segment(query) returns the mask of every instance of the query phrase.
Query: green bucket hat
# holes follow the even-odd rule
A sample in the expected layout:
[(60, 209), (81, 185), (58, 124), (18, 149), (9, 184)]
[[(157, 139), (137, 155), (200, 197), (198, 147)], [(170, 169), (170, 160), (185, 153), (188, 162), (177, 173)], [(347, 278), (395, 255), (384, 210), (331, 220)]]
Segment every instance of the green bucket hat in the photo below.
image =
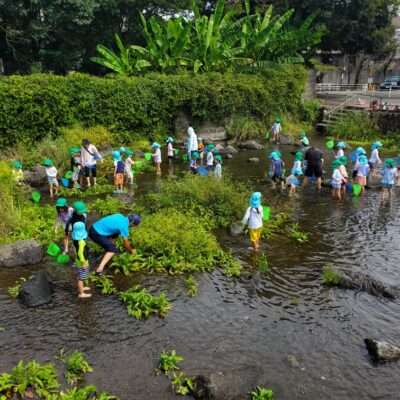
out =
[(21, 167), (21, 163), (17, 161), (12, 163), (12, 167), (17, 168), (15, 169), (20, 169)]
[(215, 159), (219, 161), (221, 165), (222, 163), (222, 159), (221, 155), (217, 155), (216, 157), (215, 155)]
[(67, 199), (63, 198), (58, 198), (55, 204), (56, 207), (66, 207), (67, 205)]
[(339, 159), (340, 164), (346, 166), (347, 164), (347, 160), (346, 156), (341, 156)]
[(192, 153), (194, 154), (191, 156), (195, 159), (199, 159), (200, 157), (199, 153), (196, 151)]
[(332, 169), (338, 169), (340, 165), (341, 164), (339, 160), (334, 160), (332, 163)]
[(73, 204), (73, 208), (76, 212), (81, 213), (86, 213), (86, 207), (83, 201), (77, 201)]
[(395, 164), (394, 160), (391, 158), (387, 159), (385, 162), (385, 166), (390, 168), (394, 168)]
[(306, 133), (304, 131), (300, 133), (300, 137), (305, 137), (306, 135)]
[(303, 153), (301, 152), (296, 152), (295, 155), (295, 160), (297, 161), (301, 161), (303, 157)]
[(80, 153), (80, 149), (78, 148), (71, 148), (69, 151), (69, 155), (71, 156), (73, 154)]
[(279, 118), (276, 118), (275, 121), (276, 123), (280, 123), (281, 122), (281, 118), (277, 117)]
[(53, 162), (49, 159), (45, 159), (43, 163), (44, 166), (53, 166)]
[(135, 153), (131, 150), (126, 150), (125, 153), (127, 155), (132, 155)]

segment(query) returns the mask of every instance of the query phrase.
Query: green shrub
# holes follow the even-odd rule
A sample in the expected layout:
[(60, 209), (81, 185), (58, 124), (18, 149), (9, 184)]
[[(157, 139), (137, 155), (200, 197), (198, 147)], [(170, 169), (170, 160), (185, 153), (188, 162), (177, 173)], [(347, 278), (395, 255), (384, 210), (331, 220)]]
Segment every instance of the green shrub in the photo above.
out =
[(259, 138), (264, 138), (265, 132), (269, 130), (269, 125), (264, 122), (254, 118), (245, 116), (233, 116), (232, 118), (228, 119), (225, 125), (226, 131), (229, 139), (234, 139), (239, 141), (243, 141), (251, 139)]
[(157, 194), (153, 193), (149, 195), (150, 204), (148, 204), (152, 210), (157, 210), (165, 208), (174, 208), (191, 212), (195, 216), (200, 217), (203, 223), (208, 229), (218, 227), (226, 227), (235, 221), (242, 218), (248, 203), (248, 198), (249, 192), (243, 184), (234, 182), (227, 177), (219, 181), (208, 177), (201, 177), (188, 174), (179, 180), (170, 180), (161, 182), (160, 193)]
[(271, 120), (275, 115), (287, 112), (298, 113), (306, 75), (305, 68), (296, 66), (286, 68), (281, 71), (271, 71), (262, 75), (209, 73), (194, 76), (189, 74), (172, 75), (150, 74), (143, 76), (112, 80), (80, 74), (72, 74), (66, 77), (42, 74), (25, 76), (5, 76), (0, 78), (0, 145), (4, 146), (27, 140), (35, 142), (49, 136), (53, 138), (61, 134), (60, 126), (70, 127), (77, 123), (87, 127), (100, 125), (109, 128), (117, 135), (115, 140), (125, 144), (144, 137), (154, 140), (166, 136), (166, 131), (173, 129), (173, 119), (183, 111), (188, 112), (193, 118), (195, 125), (206, 120), (220, 122), (234, 115), (244, 115), (262, 120)]
[(378, 138), (379, 129), (373, 117), (371, 117), (368, 113), (362, 112), (354, 112), (347, 114), (337, 122), (329, 128), (329, 133), (334, 136), (342, 139), (359, 140), (364, 141), (376, 139)]
[(320, 112), (321, 108), (321, 104), (319, 100), (313, 99), (306, 99), (308, 100), (304, 100), (301, 104), (301, 116), (302, 120), (307, 122), (314, 123), (316, 122)]
[(78, 351), (74, 351), (68, 359), (66, 363), (66, 371), (67, 369), (66, 376), (68, 384), (73, 384), (80, 380), (82, 380), (85, 373), (92, 372), (93, 370), (89, 363), (87, 361), (82, 353)]

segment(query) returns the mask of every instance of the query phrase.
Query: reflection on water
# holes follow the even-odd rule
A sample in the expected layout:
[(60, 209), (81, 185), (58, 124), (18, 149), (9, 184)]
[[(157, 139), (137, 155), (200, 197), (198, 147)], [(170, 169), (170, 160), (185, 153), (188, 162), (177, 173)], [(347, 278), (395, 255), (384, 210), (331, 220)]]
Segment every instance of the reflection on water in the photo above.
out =
[[(88, 381), (125, 399), (176, 399), (167, 380), (154, 374), (160, 351), (174, 348), (186, 358), (181, 367), (189, 374), (208, 373), (238, 366), (255, 365), (264, 369), (263, 385), (274, 389), (277, 399), (399, 399), (399, 363), (375, 367), (370, 363), (362, 339), (369, 337), (400, 343), (399, 302), (354, 292), (328, 288), (321, 285), (321, 268), (330, 264), (341, 270), (372, 277), (383, 284), (400, 290), (400, 270), (398, 266), (400, 239), (399, 192), (390, 200), (381, 201), (378, 190), (370, 189), (361, 199), (347, 195), (340, 203), (331, 199), (329, 187), (317, 194), (313, 185), (290, 199), (285, 191), (271, 192), (264, 180), (267, 164), (264, 152), (241, 152), (224, 164), (224, 170), (232, 173), (235, 178), (250, 182), (265, 195), (266, 203), (272, 206), (289, 204), (301, 229), (312, 233), (310, 241), (300, 244), (283, 235), (262, 243), (262, 254), (266, 255), (269, 266), (265, 273), (259, 270), (259, 256), (248, 251), (248, 238), (218, 234), (223, 246), (230, 248), (247, 266), (244, 275), (237, 280), (225, 278), (218, 269), (211, 274), (196, 275), (200, 295), (194, 298), (187, 298), (183, 275), (175, 277), (162, 275), (118, 277), (117, 284), (121, 290), (137, 282), (154, 293), (164, 290), (174, 307), (166, 319), (152, 318), (145, 321), (138, 321), (129, 316), (117, 297), (96, 294), (86, 302), (78, 301), (74, 293), (73, 272), (67, 266), (46, 266), (57, 286), (52, 304), (36, 309), (24, 309), (7, 295), (7, 288), (20, 276), (28, 276), (39, 267), (6, 269), (0, 270), (0, 324), (7, 329), (0, 336), (0, 370), (7, 370), (23, 358), (33, 357), (40, 361), (53, 361), (53, 355), (63, 348), (84, 350), (95, 368)], [(160, 188), (154, 174), (139, 177), (136, 195)], [(184, 166), (177, 164), (174, 169), (164, 164), (163, 177), (180, 174)], [(290, 167), (294, 159), (287, 148), (283, 147), (286, 164)], [(297, 368), (287, 362), (288, 355), (294, 355), (299, 363)], [(260, 164), (247, 163), (247, 158), (260, 156)]]

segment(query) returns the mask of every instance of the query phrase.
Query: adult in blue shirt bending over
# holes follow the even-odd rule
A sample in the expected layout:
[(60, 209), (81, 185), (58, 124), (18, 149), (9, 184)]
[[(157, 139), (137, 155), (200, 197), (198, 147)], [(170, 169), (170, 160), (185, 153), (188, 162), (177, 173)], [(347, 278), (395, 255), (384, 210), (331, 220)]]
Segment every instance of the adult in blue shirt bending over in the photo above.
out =
[(139, 214), (133, 214), (128, 217), (121, 214), (114, 214), (103, 218), (94, 223), (89, 230), (89, 238), (101, 246), (105, 251), (103, 258), (96, 271), (98, 274), (102, 274), (105, 266), (118, 250), (115, 244), (115, 240), (121, 235), (125, 249), (132, 254), (135, 254), (135, 249), (131, 247), (128, 240), (129, 234), (129, 228), (137, 226), (140, 224), (141, 218)]

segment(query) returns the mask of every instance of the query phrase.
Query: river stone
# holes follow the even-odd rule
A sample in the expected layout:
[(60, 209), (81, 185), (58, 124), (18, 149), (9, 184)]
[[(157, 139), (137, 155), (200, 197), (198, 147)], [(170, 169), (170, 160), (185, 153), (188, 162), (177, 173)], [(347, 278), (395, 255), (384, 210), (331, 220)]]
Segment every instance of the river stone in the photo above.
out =
[(295, 142), (295, 140), (291, 134), (280, 134), (279, 139), (280, 144), (285, 145), (293, 145)]
[(261, 144), (254, 140), (249, 140), (238, 144), (238, 147), (245, 149), (254, 150), (261, 150), (264, 148)]
[(225, 154), (224, 157), (225, 159), (229, 159), (233, 158), (233, 155), (231, 154)]
[(220, 371), (211, 373), (209, 377), (199, 376), (194, 378), (195, 387), (194, 394), (195, 399), (202, 400), (210, 399), (217, 400), (247, 400), (249, 397), (249, 393), (262, 383), (261, 380), (263, 372), (260, 368), (253, 366), (248, 366), (226, 371)]
[(248, 162), (259, 163), (260, 159), (257, 157), (252, 157), (254, 158), (250, 158), (247, 160)]
[(222, 152), (222, 151), (224, 148), (224, 146), (218, 143), (217, 145), (216, 143), (215, 150), (217, 150), (218, 152)]
[(227, 139), (227, 136), (225, 128), (221, 126), (216, 125), (210, 122), (207, 122), (197, 129), (195, 131), (198, 137), (200, 136), (204, 139), (214, 141), (223, 141)]
[(299, 367), (299, 363), (294, 355), (288, 355), (287, 358), (287, 360), (290, 366), (295, 367), (295, 368)]
[(38, 187), (42, 186), (47, 183), (47, 179), (46, 170), (44, 166), (38, 165), (34, 167), (32, 171), (27, 170), (23, 171), (24, 181), (28, 184), (34, 187)]
[(387, 342), (383, 341), (379, 341), (372, 339), (365, 339), (366, 346), (370, 355), (374, 360), (375, 362), (382, 361), (395, 361), (400, 359), (400, 348)]
[(232, 146), (230, 145), (228, 145), (219, 151), (221, 152), (219, 153), (223, 154), (227, 154), (234, 155), (238, 153), (238, 150)]
[(46, 271), (39, 271), (29, 281), (24, 282), (20, 290), (19, 297), (22, 303), (28, 308), (35, 307), (46, 304), (51, 302), (51, 288), (48, 279)]
[(134, 150), (134, 155), (139, 158), (143, 158), (144, 156), (144, 152), (141, 150)]
[(12, 244), (8, 244), (0, 246), (0, 267), (10, 267), (28, 265), (39, 263), (43, 258), (43, 246), (34, 240), (31, 239), (24, 240), (18, 241)]

